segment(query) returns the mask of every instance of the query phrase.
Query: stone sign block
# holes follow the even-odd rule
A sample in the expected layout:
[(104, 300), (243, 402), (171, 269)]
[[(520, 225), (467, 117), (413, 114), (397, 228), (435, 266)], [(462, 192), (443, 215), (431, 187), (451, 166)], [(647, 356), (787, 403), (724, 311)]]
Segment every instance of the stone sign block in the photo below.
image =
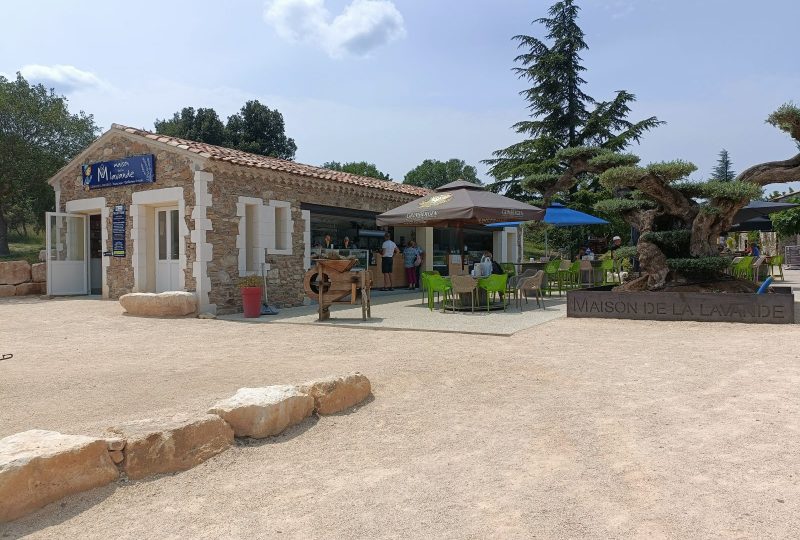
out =
[(130, 315), (159, 317), (182, 316), (193, 315), (197, 310), (197, 298), (194, 293), (179, 291), (168, 291), (160, 293), (131, 293), (121, 296), (119, 300), (121, 305)]
[(655, 292), (615, 292), (598, 288), (572, 291), (567, 292), (567, 316), (579, 318), (602, 318), (648, 320), (790, 324), (795, 322), (794, 295), (775, 293), (756, 295), (758, 294)]

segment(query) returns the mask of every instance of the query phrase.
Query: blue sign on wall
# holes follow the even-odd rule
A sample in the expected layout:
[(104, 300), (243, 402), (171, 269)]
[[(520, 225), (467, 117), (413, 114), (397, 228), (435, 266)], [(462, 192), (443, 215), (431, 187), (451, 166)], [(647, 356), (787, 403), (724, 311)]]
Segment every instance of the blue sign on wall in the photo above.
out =
[(123, 205), (116, 205), (113, 207), (112, 220), (112, 255), (115, 257), (126, 257), (126, 207)]
[(83, 165), (82, 171), (83, 184), (91, 189), (103, 187), (145, 183), (153, 183), (155, 179), (155, 158), (151, 153), (144, 155), (136, 155), (117, 160)]

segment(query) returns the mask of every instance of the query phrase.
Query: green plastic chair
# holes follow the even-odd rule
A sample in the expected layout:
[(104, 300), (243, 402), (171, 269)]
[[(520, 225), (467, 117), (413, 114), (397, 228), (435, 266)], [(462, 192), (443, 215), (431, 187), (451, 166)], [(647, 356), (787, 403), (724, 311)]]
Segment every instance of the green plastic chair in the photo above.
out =
[[(785, 281), (782, 265), (784, 264), (784, 257), (781, 255), (776, 255), (771, 257), (769, 261), (770, 275), (776, 277), (779, 273), (781, 281)], [(777, 267), (778, 272), (774, 271)]]
[(734, 276), (741, 279), (753, 280), (753, 270), (752, 265), (754, 258), (751, 256), (745, 256), (738, 262), (734, 268)]
[(574, 288), (579, 288), (581, 279), (580, 272), (580, 259), (572, 263), (567, 270), (559, 271), (561, 283), (563, 281), (565, 289)]
[(506, 309), (506, 305), (507, 295), (505, 294), (508, 277), (506, 274), (495, 274), (482, 278), (478, 282), (478, 287), (483, 289), (486, 291), (487, 303), (487, 312), (490, 311), (490, 301), (492, 294), (499, 293), (501, 296), (504, 312)]
[(438, 275), (429, 275), (427, 278), (428, 304), (429, 310), (433, 312), (434, 302), (434, 293), (441, 293), (440, 302), (443, 312), (448, 297), (448, 293), (453, 289), (449, 280), (437, 274)]
[(561, 284), (559, 272), (561, 261), (560, 259), (554, 259), (545, 264), (544, 270), (547, 280), (547, 285), (546, 287), (549, 295), (552, 296), (553, 285), (557, 283), (559, 294), (561, 294)]
[(421, 284), (420, 282), (420, 287), (422, 295), (422, 303), (424, 304), (426, 300), (427, 282), (427, 277), (432, 275), (436, 275), (436, 276), (440, 275), (439, 271), (425, 271), (421, 272), (420, 278)]

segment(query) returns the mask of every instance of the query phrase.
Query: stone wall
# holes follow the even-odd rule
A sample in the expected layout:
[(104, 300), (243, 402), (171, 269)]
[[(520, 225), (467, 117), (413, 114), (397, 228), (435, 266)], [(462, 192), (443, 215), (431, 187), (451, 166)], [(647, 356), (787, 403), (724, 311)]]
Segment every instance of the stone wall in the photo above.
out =
[(213, 205), (206, 211), (214, 229), (207, 232), (207, 241), (213, 245), (213, 259), (208, 265), (208, 274), (211, 281), (210, 304), (216, 304), (218, 313), (229, 313), (241, 310), (241, 298), (236, 283), (239, 273), (237, 240), (239, 219), (236, 215), (236, 206), (239, 196), (259, 198), (267, 204), (270, 200), (285, 201), (291, 203), (291, 217), (293, 221), (292, 255), (268, 254), (266, 262), (270, 265), (268, 295), (270, 304), (283, 307), (301, 305), (305, 296), (303, 288), (304, 269), (303, 265), (305, 223), (302, 216), (301, 203), (306, 203), (378, 212), (383, 212), (413, 200), (413, 196), (372, 188), (310, 178), (268, 170), (250, 169), (215, 163), (209, 169), (214, 178), (209, 184)]
[(32, 265), (26, 261), (8, 261), (6, 262), (0, 262), (0, 297), (46, 294), (46, 263), (37, 263)]
[[(195, 292), (197, 288), (193, 265), (198, 250), (191, 233), (199, 219), (210, 221), (211, 230), (206, 231), (205, 242), (211, 245), (212, 251), (206, 270), (210, 282), (209, 303), (217, 306), (218, 313), (231, 313), (241, 309), (241, 298), (236, 282), (239, 276), (239, 252), (236, 244), (240, 219), (237, 215), (237, 203), (240, 196), (257, 198), (268, 204), (270, 200), (290, 202), (293, 223), (291, 255), (268, 255), (267, 262), (270, 266), (268, 295), (270, 303), (280, 306), (295, 306), (303, 303), (304, 245), (305, 224), (301, 210), (301, 202), (336, 207), (382, 212), (413, 200), (413, 196), (391, 191), (263, 169), (249, 168), (187, 155), (179, 150), (171, 151), (160, 143), (135, 140), (121, 134), (113, 134), (105, 143), (92, 149), (81, 161), (87, 163), (119, 159), (132, 155), (153, 153), (156, 157), (156, 183), (102, 188), (90, 190), (82, 185), (80, 163), (61, 173), (55, 187), (58, 198), (58, 211), (66, 211), (66, 201), (104, 197), (107, 209), (122, 203), (127, 210), (126, 258), (112, 257), (107, 272), (108, 297), (115, 299), (134, 290), (133, 249), (131, 203), (136, 192), (173, 187), (182, 187), (185, 203), (185, 217), (188, 234), (184, 237), (186, 246), (185, 291)], [(213, 175), (208, 185), (212, 205), (206, 209), (205, 217), (193, 217), (193, 211), (198, 203), (194, 191), (194, 171), (205, 171)], [(110, 211), (105, 223), (108, 233), (108, 241), (102, 251), (110, 251), (112, 219)]]
[[(66, 212), (66, 201), (102, 197), (106, 198), (106, 207), (110, 209), (115, 205), (122, 204), (126, 206), (126, 257), (110, 257), (110, 265), (107, 270), (108, 297), (115, 299), (134, 290), (134, 275), (132, 258), (133, 244), (131, 237), (133, 218), (130, 208), (132, 203), (132, 194), (136, 192), (172, 187), (182, 187), (186, 206), (185, 218), (188, 229), (192, 228), (189, 220), (194, 202), (192, 161), (177, 152), (166, 151), (163, 146), (136, 141), (122, 135), (113, 135), (106, 144), (92, 150), (84, 158), (83, 163), (90, 163), (113, 160), (140, 154), (154, 154), (156, 183), (152, 184), (107, 187), (91, 190), (82, 185), (81, 164), (76, 164), (63, 173), (62, 181), (55, 187), (60, 194), (57, 211)], [(193, 291), (195, 287), (194, 278), (192, 274), (192, 251), (187, 249), (187, 263), (184, 269), (186, 290)], [(108, 232), (108, 243), (102, 247), (102, 251), (111, 251), (112, 214), (110, 210), (105, 225)], [(190, 240), (186, 235), (187, 248)]]

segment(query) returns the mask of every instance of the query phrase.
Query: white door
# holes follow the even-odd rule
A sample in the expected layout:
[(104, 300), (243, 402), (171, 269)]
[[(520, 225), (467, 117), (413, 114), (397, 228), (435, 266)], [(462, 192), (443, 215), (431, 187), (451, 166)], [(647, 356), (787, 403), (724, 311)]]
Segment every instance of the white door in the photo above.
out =
[(179, 290), (179, 226), (179, 216), (177, 208), (157, 208), (155, 229), (156, 233), (156, 292)]
[(46, 217), (47, 286), (47, 292), (51, 295), (84, 295), (89, 293), (88, 274), (88, 240), (86, 216), (78, 214), (47, 212)]

